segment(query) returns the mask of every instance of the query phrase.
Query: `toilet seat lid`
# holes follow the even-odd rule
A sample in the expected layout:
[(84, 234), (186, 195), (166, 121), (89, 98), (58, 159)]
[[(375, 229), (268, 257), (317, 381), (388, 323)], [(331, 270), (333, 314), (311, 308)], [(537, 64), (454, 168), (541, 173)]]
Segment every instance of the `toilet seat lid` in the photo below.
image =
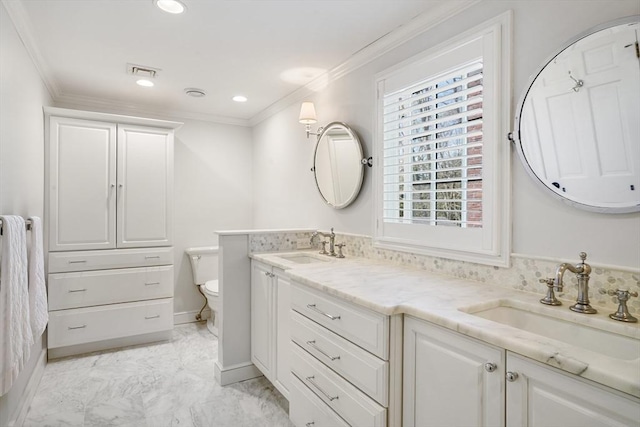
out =
[(218, 280), (210, 280), (205, 282), (205, 290), (211, 293), (218, 294), (219, 288), (218, 284)]

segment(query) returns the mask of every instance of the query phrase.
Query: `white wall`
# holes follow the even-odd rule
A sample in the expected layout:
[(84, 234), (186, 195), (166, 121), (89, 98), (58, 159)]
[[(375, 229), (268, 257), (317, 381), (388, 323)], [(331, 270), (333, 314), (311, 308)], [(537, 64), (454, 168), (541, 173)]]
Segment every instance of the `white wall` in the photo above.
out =
[(204, 302), (193, 283), (190, 263), (183, 250), (188, 247), (218, 245), (218, 238), (213, 231), (224, 229), (246, 229), (252, 227), (252, 144), (250, 128), (188, 120), (176, 133), (175, 142), (175, 173), (174, 177), (175, 193), (175, 240), (174, 244), (175, 258), (175, 288), (174, 311), (178, 313), (200, 310)]
[[(615, 19), (640, 13), (640, 4), (635, 0), (582, 1), (578, 0), (553, 1), (528, 0), (524, 1), (483, 1), (335, 82), (308, 99), (315, 102), (320, 125), (337, 120), (350, 124), (362, 138), (366, 155), (372, 155), (372, 135), (374, 120), (374, 84), (375, 74), (456, 35), (462, 29), (471, 28), (509, 9), (514, 11), (513, 34), (513, 94), (515, 106), (531, 74), (568, 40), (593, 26)], [(367, 170), (362, 192), (355, 204), (343, 210), (336, 211), (324, 205), (317, 193), (312, 175), (309, 171), (314, 140), (305, 140), (303, 125), (296, 123), (300, 104), (295, 104), (254, 126), (254, 171), (256, 178), (254, 182), (254, 225), (258, 228), (292, 227), (313, 225), (322, 228), (335, 227), (337, 231), (373, 235), (373, 211), (372, 174)], [(512, 161), (513, 252), (527, 255), (577, 260), (578, 251), (586, 251), (592, 263), (640, 268), (640, 214), (606, 215), (585, 212), (569, 207), (537, 188), (525, 171), (515, 154)]]
[[(0, 213), (21, 215), (25, 217), (32, 215), (43, 217), (44, 177), (43, 105), (51, 105), (51, 99), (32, 61), (17, 34), (4, 6), (0, 4)], [(31, 350), (31, 358), (8, 393), (0, 397), (0, 426), (6, 426), (17, 416), (16, 412), (23, 401), (22, 396), (34, 371), (43, 360), (38, 360), (43, 350), (43, 336), (37, 338)]]

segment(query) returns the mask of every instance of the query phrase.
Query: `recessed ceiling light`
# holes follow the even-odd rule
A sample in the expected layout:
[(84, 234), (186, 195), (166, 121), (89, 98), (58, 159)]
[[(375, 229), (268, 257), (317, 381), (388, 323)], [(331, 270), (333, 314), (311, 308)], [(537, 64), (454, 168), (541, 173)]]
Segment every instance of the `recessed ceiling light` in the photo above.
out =
[(186, 9), (185, 4), (180, 1), (176, 0), (154, 0), (154, 2), (158, 8), (168, 13), (174, 14), (178, 14), (183, 13)]
[(206, 96), (206, 92), (202, 89), (194, 88), (187, 88), (185, 89), (184, 90), (185, 94), (192, 97), (200, 98)]
[(140, 79), (135, 82), (140, 86), (147, 87), (153, 87), (154, 85), (155, 84), (151, 81), (146, 79)]
[(232, 98), (233, 101), (237, 102), (242, 103), (247, 101), (247, 97), (241, 95), (237, 95)]

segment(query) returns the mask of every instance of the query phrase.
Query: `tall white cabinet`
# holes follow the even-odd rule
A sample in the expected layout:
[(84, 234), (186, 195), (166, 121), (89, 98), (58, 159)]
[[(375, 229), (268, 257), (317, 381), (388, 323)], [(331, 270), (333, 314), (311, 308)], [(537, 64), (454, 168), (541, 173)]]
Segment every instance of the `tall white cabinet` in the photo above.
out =
[(182, 123), (46, 107), (47, 124), (45, 206), (47, 246), (49, 253), (49, 297), (50, 301), (49, 354), (53, 357), (168, 338), (173, 326), (173, 157), (174, 131)]
[(251, 360), (285, 397), (289, 399), (290, 387), (290, 292), (291, 284), (280, 269), (252, 260), (251, 291)]

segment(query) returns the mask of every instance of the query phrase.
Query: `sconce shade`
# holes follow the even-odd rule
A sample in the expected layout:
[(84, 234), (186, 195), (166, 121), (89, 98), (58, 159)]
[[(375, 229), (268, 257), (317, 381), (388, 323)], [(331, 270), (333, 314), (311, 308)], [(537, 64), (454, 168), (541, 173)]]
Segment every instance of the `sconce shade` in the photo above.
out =
[(314, 104), (311, 102), (303, 102), (301, 106), (300, 114), (299, 118), (299, 122), (303, 124), (312, 124), (317, 122), (317, 119)]

